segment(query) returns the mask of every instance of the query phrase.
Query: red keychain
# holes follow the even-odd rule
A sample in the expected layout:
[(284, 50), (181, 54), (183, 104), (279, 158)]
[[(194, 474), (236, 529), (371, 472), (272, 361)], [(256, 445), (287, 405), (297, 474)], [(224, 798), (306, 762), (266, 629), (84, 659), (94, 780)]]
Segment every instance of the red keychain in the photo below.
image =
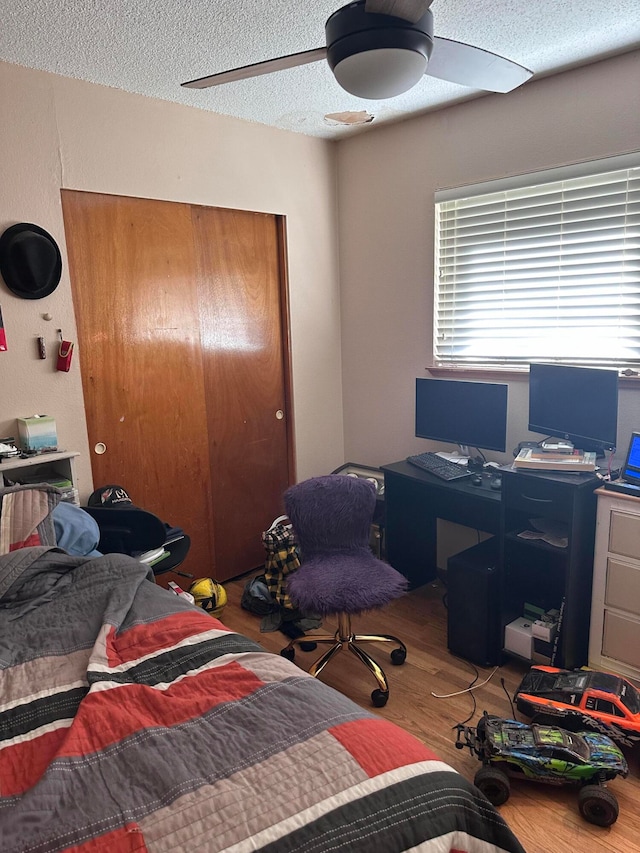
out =
[(73, 351), (73, 342), (63, 340), (61, 330), (58, 330), (60, 339), (57, 361), (56, 367), (58, 371), (69, 372), (70, 368)]

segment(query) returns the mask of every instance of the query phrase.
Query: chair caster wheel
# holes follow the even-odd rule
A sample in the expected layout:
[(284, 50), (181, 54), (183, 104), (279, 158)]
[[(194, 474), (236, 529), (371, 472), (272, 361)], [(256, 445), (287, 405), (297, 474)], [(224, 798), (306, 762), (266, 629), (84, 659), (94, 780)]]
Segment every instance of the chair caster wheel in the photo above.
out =
[(388, 700), (388, 692), (385, 692), (379, 689), (375, 689), (371, 694), (372, 703), (376, 707), (381, 707), (385, 706)]
[(299, 643), (300, 649), (305, 652), (313, 651), (317, 649), (317, 643), (312, 641), (304, 641)]
[(393, 650), (390, 655), (391, 663), (397, 666), (404, 664), (406, 657), (406, 650), (402, 648), (398, 648)]
[(291, 661), (293, 661), (295, 657), (295, 649), (286, 647), (280, 651), (280, 655)]

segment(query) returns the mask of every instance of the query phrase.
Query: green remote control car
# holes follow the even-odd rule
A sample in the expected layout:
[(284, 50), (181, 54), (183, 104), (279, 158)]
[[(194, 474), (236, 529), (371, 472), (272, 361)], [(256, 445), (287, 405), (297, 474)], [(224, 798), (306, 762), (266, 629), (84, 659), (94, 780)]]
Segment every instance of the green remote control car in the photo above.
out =
[(476, 727), (458, 726), (456, 748), (467, 748), (482, 761), (483, 767), (476, 773), (474, 784), (482, 791), (492, 804), (497, 806), (506, 802), (510, 795), (510, 778), (518, 777), (555, 785), (575, 785), (579, 787), (578, 804), (580, 813), (585, 820), (600, 826), (609, 826), (617, 820), (619, 809), (617, 799), (604, 785), (617, 776), (627, 777), (628, 766), (624, 755), (610, 738), (599, 732), (571, 732), (555, 727), (524, 723), (485, 714)]

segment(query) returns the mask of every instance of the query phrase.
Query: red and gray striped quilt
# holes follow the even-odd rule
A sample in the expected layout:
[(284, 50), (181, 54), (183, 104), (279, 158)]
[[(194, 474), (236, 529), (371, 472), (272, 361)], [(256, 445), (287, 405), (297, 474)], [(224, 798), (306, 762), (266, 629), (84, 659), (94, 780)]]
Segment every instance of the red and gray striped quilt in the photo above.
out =
[(86, 561), (48, 548), (28, 548), (0, 557), (0, 852), (5, 853), (113, 853), (181, 851), (289, 853), (392, 853), (409, 850), (436, 853), (523, 853), (519, 844), (496, 811), (479, 792), (411, 735), (360, 707), (284, 659), (269, 652), (148, 580), (146, 568), (131, 558), (113, 555)]

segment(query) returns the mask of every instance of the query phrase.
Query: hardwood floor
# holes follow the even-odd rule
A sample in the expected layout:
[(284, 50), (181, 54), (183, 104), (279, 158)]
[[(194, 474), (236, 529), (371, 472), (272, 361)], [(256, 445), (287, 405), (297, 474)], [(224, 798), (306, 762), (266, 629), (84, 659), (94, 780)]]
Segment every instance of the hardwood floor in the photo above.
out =
[[(388, 633), (398, 636), (407, 644), (408, 652), (406, 663), (398, 668), (390, 664), (387, 651), (370, 644), (370, 648), (385, 670), (390, 684), (390, 699), (383, 709), (372, 709), (369, 696), (376, 683), (366, 669), (353, 655), (342, 653), (323, 670), (321, 679), (365, 707), (411, 732), (469, 780), (473, 780), (480, 762), (466, 750), (455, 749), (455, 725), (473, 715), (470, 724), (475, 724), (483, 710), (507, 717), (513, 716), (506, 690), (512, 695), (527, 667), (519, 662), (509, 662), (495, 672), (488, 683), (473, 692), (447, 698), (436, 698), (433, 694), (448, 694), (463, 690), (470, 685), (477, 673), (473, 665), (449, 654), (446, 642), (446, 614), (441, 583), (437, 582), (416, 589), (379, 612), (354, 620), (354, 631)], [(513, 782), (510, 800), (499, 810), (529, 853), (640, 853), (640, 747), (625, 751), (630, 767), (630, 777), (612, 781), (609, 786), (620, 802), (620, 816), (612, 828), (604, 829), (585, 823), (577, 809), (577, 791), (572, 788), (560, 788), (518, 780)], [(229, 600), (221, 619), (231, 629), (257, 640), (266, 650), (278, 653), (288, 640), (281, 632), (260, 633), (260, 618), (242, 609), (240, 600), (246, 577), (225, 584)], [(316, 652), (297, 652), (296, 661), (303, 668), (308, 667), (320, 653)], [(477, 668), (478, 684), (491, 675), (492, 669)], [(327, 620), (321, 631), (334, 631), (336, 626)]]

